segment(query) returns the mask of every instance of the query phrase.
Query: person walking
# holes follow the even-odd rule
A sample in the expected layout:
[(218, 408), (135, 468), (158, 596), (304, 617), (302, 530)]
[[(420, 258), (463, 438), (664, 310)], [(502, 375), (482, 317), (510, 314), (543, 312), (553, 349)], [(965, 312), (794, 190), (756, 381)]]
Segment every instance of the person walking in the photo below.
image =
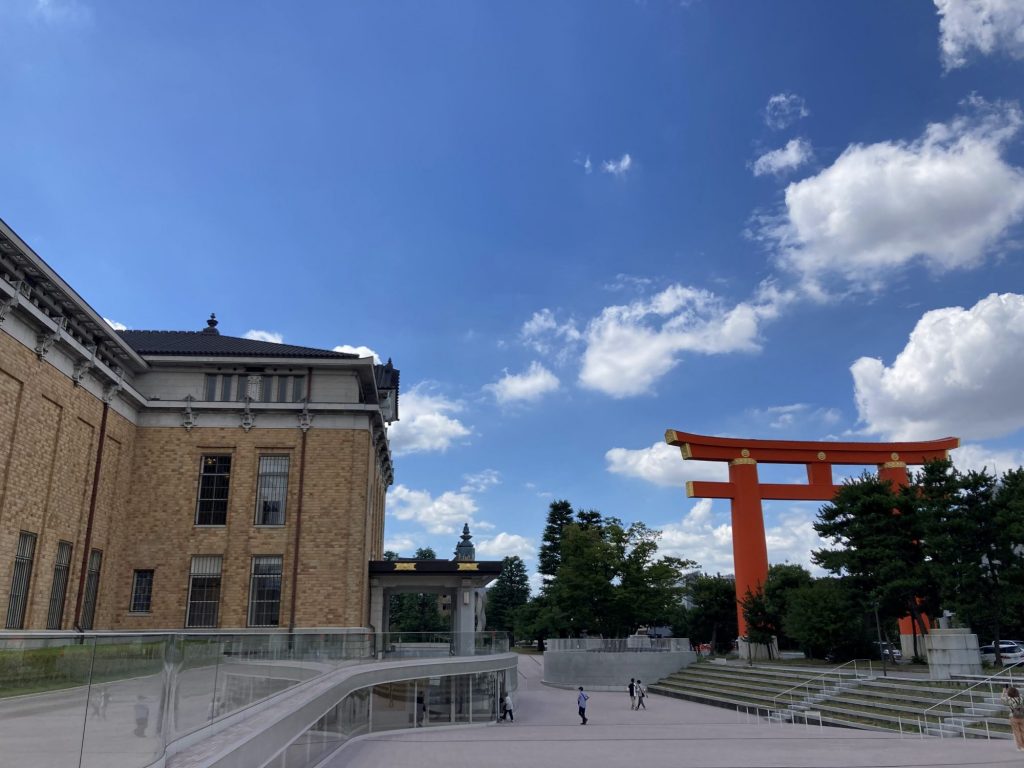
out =
[(631, 703), (631, 710), (636, 710), (636, 684), (635, 680), (631, 677), (628, 687), (628, 691)]
[(514, 707), (511, 694), (506, 692), (503, 705), (503, 720), (506, 716), (510, 722), (514, 722)]
[(579, 692), (578, 697), (578, 711), (581, 718), (581, 725), (586, 725), (588, 721), (587, 715), (586, 714), (587, 704), (589, 697), (584, 691), (584, 689), (581, 685), (578, 689)]
[(1024, 702), (1018, 689), (1011, 685), (1005, 685), (1001, 695), (1001, 702), (1009, 708), (1009, 723), (1018, 751), (1024, 751)]
[(641, 680), (637, 679), (636, 682), (636, 710), (638, 711), (642, 708), (646, 710), (645, 700), (646, 696), (646, 691)]

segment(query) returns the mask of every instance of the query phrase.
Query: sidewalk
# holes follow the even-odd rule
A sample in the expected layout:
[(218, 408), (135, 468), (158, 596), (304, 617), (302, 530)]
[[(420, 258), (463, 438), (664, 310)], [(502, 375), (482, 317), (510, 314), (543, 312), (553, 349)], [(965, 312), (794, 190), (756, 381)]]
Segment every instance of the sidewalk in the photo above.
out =
[(575, 693), (541, 685), (542, 657), (523, 655), (519, 661), (520, 686), (516, 700), (515, 722), (480, 727), (427, 729), (383, 733), (352, 743), (327, 764), (329, 768), (376, 768), (380, 766), (443, 765), (447, 768), (546, 768), (550, 766), (585, 766), (589, 768), (632, 768), (636, 766), (695, 768), (906, 768), (918, 766), (960, 766), (969, 767), (1024, 766), (1024, 753), (1015, 752), (1013, 742), (909, 737), (874, 732), (813, 726), (756, 723), (732, 711), (654, 695), (647, 699), (648, 711), (631, 712), (627, 693), (591, 692), (587, 726), (579, 725)]

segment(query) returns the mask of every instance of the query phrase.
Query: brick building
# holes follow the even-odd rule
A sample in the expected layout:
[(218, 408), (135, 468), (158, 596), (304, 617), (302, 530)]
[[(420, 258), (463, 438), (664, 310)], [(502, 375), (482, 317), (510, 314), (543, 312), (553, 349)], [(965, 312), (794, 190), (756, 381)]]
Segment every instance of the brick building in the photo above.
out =
[(0, 220), (0, 620), (7, 629), (162, 629), (188, 627), (365, 626), (369, 624), (368, 562), (382, 557), (385, 493), (394, 478), (386, 427), (398, 417), (398, 370), (350, 354), (220, 335), (213, 315), (200, 331), (115, 331), (4, 223)]

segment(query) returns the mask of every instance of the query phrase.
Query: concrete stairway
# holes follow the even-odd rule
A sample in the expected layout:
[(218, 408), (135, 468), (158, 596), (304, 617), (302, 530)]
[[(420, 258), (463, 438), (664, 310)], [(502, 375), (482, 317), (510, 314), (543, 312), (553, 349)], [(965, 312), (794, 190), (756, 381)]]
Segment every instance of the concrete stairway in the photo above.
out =
[[(873, 730), (893, 730), (911, 734), (927, 734), (943, 736), (1009, 738), (1010, 734), (1005, 711), (996, 696), (977, 690), (965, 692), (975, 680), (935, 680), (906, 677), (881, 677), (857, 676), (852, 672), (830, 672), (830, 668), (804, 666), (723, 664), (701, 661), (650, 686), (650, 692), (718, 706), (756, 711), (770, 720), (799, 722), (820, 720), (824, 724)], [(789, 690), (827, 672), (827, 676), (807, 689)], [(931, 710), (926, 718), (924, 713), (931, 707), (950, 698), (941, 711)]]

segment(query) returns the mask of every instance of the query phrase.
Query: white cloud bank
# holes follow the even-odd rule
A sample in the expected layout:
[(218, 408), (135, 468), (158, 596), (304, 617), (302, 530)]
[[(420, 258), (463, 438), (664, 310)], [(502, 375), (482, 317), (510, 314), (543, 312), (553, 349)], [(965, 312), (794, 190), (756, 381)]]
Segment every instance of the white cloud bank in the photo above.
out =
[(506, 371), (501, 379), (484, 387), (494, 395), (497, 402), (502, 405), (520, 402), (535, 402), (539, 400), (545, 395), (558, 389), (560, 384), (558, 377), (538, 362), (533, 361), (526, 372), (518, 374), (512, 374)]
[(810, 142), (803, 138), (791, 139), (783, 148), (770, 151), (757, 158), (751, 166), (755, 176), (770, 174), (776, 175), (795, 170), (809, 162), (813, 155), (812, 148)]
[(969, 55), (974, 49), (985, 55), (1002, 52), (1016, 59), (1024, 59), (1024, 4), (1019, 0), (935, 0), (940, 19), (940, 45), (942, 62), (947, 71), (967, 64)]
[(454, 416), (464, 408), (461, 403), (432, 392), (429, 385), (420, 383), (401, 396), (402, 418), (390, 426), (388, 432), (392, 451), (396, 456), (422, 452), (445, 451), (454, 443), (469, 436), (472, 431)]
[(602, 171), (620, 177), (624, 176), (632, 167), (633, 161), (630, 154), (626, 153), (618, 160), (607, 160), (602, 163)]
[(962, 471), (977, 471), (986, 470), (991, 474), (998, 476), (1009, 470), (1024, 466), (1024, 450), (1017, 449), (993, 450), (979, 444), (966, 444), (952, 451), (951, 457), (955, 466)]
[(244, 338), (252, 340), (267, 342), (278, 344), (282, 344), (284, 340), (283, 334), (276, 332), (263, 330), (251, 329), (244, 334)]
[(373, 357), (375, 364), (381, 364), (381, 357), (372, 349), (366, 346), (354, 346), (346, 344), (334, 346), (332, 351), (351, 354), (354, 354), (361, 358), (366, 357)]
[(128, 327), (124, 324), (104, 317), (102, 318), (113, 330), (118, 331), (128, 330)]
[(479, 509), (472, 495), (466, 492), (447, 491), (435, 497), (425, 490), (415, 490), (399, 483), (388, 491), (386, 505), (388, 514), (398, 520), (414, 522), (422, 526), (431, 534), (449, 534), (459, 532), (464, 522), (479, 527), (486, 527), (475, 521), (475, 515)]
[(678, 364), (682, 353), (719, 354), (735, 352), (754, 352), (760, 350), (759, 335), (762, 322), (777, 317), (781, 304), (789, 298), (768, 285), (762, 286), (753, 300), (729, 306), (719, 297), (706, 290), (675, 284), (648, 299), (606, 308), (588, 324), (584, 336), (586, 344), (579, 379), (581, 386), (619, 398), (642, 394), (649, 391), (654, 383)]
[(816, 175), (789, 185), (785, 194), (785, 212), (781, 220), (762, 229), (762, 235), (776, 243), (781, 264), (801, 275), (809, 293), (823, 295), (822, 281), (830, 277), (842, 278), (856, 287), (879, 290), (899, 268), (918, 260), (937, 271), (978, 266), (1012, 226), (1024, 219), (1024, 171), (1005, 162), (1002, 153), (1007, 142), (1018, 133), (1024, 120), (1017, 104), (989, 103), (974, 97), (965, 103), (971, 114), (928, 126), (922, 137), (913, 142), (893, 141), (849, 146), (832, 165)]
[(726, 465), (721, 462), (708, 462), (683, 459), (679, 448), (659, 441), (648, 448), (638, 449), (612, 448), (605, 453), (606, 468), (610, 473), (641, 479), (656, 485), (667, 487), (683, 487), (689, 480), (706, 480), (723, 481), (727, 479)]
[(475, 547), (477, 558), (500, 560), (505, 557), (518, 556), (524, 560), (534, 559), (537, 551), (536, 546), (526, 537), (516, 534), (501, 532), (491, 538), (486, 538), (476, 542)]
[(1017, 294), (991, 294), (970, 308), (952, 307), (925, 312), (911, 333), (908, 342), (890, 367), (877, 358), (861, 357), (851, 366), (858, 412), (869, 431), (900, 440), (936, 438), (951, 435), (969, 439), (983, 439), (1006, 435), (1024, 427), (1024, 398), (1020, 397), (1024, 380), (1024, 296)]
[[(734, 573), (734, 562), (732, 548), (732, 528), (726, 506), (717, 512), (710, 499), (701, 499), (695, 503), (680, 522), (657, 526), (663, 532), (659, 544), (659, 554), (688, 558), (697, 561), (706, 573)], [(790, 508), (777, 515), (774, 524), (767, 527), (765, 533), (769, 563), (785, 562), (802, 565), (815, 573), (821, 573), (821, 569), (811, 564), (811, 551), (823, 547), (823, 542), (812, 527), (816, 512), (809, 508)]]
[(766, 125), (775, 130), (782, 130), (810, 114), (804, 99), (799, 95), (791, 93), (780, 93), (770, 96), (764, 112), (764, 118)]

